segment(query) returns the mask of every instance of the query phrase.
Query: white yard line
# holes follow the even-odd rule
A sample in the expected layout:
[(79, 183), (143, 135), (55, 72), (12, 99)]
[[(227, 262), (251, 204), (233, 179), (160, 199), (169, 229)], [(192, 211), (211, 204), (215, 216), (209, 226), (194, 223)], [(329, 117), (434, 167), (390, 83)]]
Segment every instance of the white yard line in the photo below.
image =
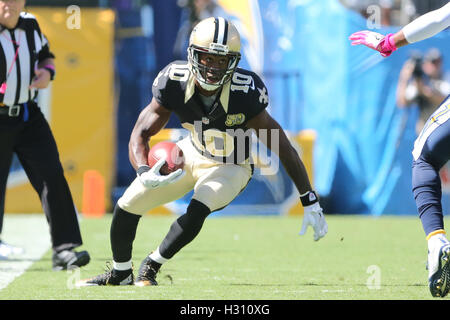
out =
[[(23, 254), (12, 257), (8, 260), (0, 260), (0, 290), (7, 287), (15, 278), (21, 275), (36, 261), (40, 260), (43, 255), (50, 249), (51, 245), (48, 225), (46, 220), (44, 214), (5, 214), (2, 236), (2, 240), (9, 244), (24, 248), (25, 252)], [(49, 269), (52, 267), (49, 264)]]

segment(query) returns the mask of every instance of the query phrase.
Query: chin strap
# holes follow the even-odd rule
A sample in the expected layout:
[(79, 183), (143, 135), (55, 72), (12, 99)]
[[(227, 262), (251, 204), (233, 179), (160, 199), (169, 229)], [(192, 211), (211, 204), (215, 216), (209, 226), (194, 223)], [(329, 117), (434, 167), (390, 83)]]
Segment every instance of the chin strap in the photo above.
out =
[(213, 91), (219, 88), (220, 87), (222, 86), (218, 84), (208, 84), (204, 82), (199, 80), (198, 82), (202, 88), (209, 91)]

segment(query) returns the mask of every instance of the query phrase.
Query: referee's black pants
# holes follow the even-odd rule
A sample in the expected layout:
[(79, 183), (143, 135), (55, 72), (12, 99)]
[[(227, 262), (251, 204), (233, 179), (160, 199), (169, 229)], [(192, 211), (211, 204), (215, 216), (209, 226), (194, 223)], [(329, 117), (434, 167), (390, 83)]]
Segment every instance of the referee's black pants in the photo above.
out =
[(36, 103), (30, 102), (21, 106), (20, 114), (16, 117), (12, 117), (6, 114), (0, 114), (0, 234), (2, 229), (5, 203), (5, 196), (7, 180), (14, 152), (16, 154), (30, 181), (40, 198), (49, 226), (53, 250), (56, 252), (77, 247), (82, 244), (81, 235), (76, 212), (71, 193), (64, 175), (56, 143), (48, 123)]

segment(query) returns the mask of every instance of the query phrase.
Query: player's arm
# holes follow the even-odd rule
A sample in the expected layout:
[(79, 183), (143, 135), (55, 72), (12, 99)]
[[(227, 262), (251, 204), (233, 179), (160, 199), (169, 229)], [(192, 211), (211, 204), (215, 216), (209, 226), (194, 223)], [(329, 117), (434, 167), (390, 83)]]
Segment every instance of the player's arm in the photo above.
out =
[[(304, 194), (313, 190), (312, 189), (308, 175), (305, 167), (297, 152), (292, 145), (280, 125), (270, 116), (266, 110), (264, 110), (247, 122), (247, 127), (255, 130), (258, 137), (261, 129), (266, 130), (267, 132), (267, 141), (261, 140), (269, 149), (275, 151), (287, 172), (292, 179), (300, 194)], [(271, 145), (272, 141), (271, 135), (273, 129), (277, 130), (279, 137), (279, 145), (275, 148)]]
[[(284, 167), (296, 186), (300, 194), (300, 199), (304, 208), (304, 213), (302, 227), (299, 234), (303, 236), (306, 232), (309, 225), (314, 229), (314, 240), (316, 241), (325, 236), (328, 231), (328, 227), (316, 194), (312, 189), (306, 169), (297, 152), (292, 145), (280, 125), (268, 114), (266, 110), (264, 110), (247, 122), (247, 127), (255, 130), (259, 139), (260, 130), (267, 130), (267, 141), (260, 139), (271, 150), (276, 152), (280, 159)], [(278, 133), (278, 145), (276, 149), (272, 144), (272, 130)]]
[(395, 35), (394, 39), (399, 46), (405, 45), (411, 43), (417, 42), (431, 37), (450, 26), (450, 3), (448, 3), (439, 9), (429, 12), (417, 18), (408, 24), (400, 31)]
[(439, 9), (429, 12), (415, 19), (396, 33), (384, 36), (378, 33), (366, 30), (357, 32), (351, 35), (348, 39), (352, 40), (352, 45), (362, 44), (380, 52), (385, 57), (389, 55), (398, 48), (408, 44), (424, 40), (431, 37), (450, 26), (450, 3), (448, 3)]
[(171, 111), (167, 109), (159, 103), (153, 98), (149, 105), (142, 110), (132, 131), (129, 143), (129, 158), (132, 165), (135, 170), (143, 166), (148, 166), (148, 162), (147, 158), (149, 150), (149, 144), (150, 138), (158, 133), (167, 123), (171, 115)]
[(160, 168), (165, 164), (165, 159), (160, 159), (151, 169), (148, 165), (149, 142), (151, 137), (157, 134), (167, 123), (171, 115), (171, 111), (162, 106), (154, 97), (149, 105), (142, 110), (134, 127), (129, 142), (129, 158), (132, 165), (136, 171), (140, 182), (147, 188), (152, 189), (160, 187), (174, 182), (177, 178), (181, 177), (182, 169), (179, 169), (167, 175), (160, 175)]

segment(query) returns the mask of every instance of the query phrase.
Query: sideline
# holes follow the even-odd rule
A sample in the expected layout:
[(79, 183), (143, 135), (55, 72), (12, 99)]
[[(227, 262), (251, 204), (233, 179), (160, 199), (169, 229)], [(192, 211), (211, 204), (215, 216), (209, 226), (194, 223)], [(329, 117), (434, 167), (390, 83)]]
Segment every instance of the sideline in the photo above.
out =
[[(16, 278), (22, 275), (34, 262), (39, 261), (42, 257), (51, 247), (49, 229), (44, 213), (40, 214), (5, 214), (3, 226), (2, 239), (7, 243), (24, 248), (25, 252), (23, 254), (12, 257), (8, 260), (0, 260), (0, 291), (5, 288)], [(51, 264), (48, 268), (51, 269)]]

